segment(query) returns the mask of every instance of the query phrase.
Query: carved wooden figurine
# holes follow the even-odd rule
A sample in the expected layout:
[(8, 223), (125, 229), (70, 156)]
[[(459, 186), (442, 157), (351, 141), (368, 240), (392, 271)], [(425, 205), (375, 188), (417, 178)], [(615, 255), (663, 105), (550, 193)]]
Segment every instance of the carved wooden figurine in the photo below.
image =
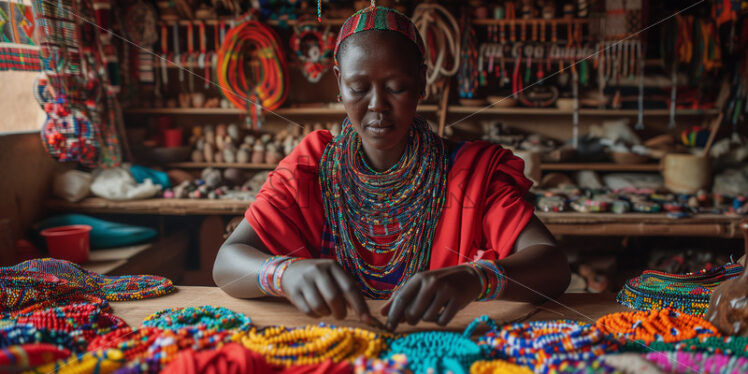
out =
[[(722, 334), (732, 336), (748, 336), (748, 273), (745, 269), (738, 277), (724, 282), (715, 289), (710, 299), (709, 307), (704, 317), (719, 329)], [(746, 256), (744, 258), (743, 267), (748, 259), (748, 218), (739, 223), (744, 235)]]

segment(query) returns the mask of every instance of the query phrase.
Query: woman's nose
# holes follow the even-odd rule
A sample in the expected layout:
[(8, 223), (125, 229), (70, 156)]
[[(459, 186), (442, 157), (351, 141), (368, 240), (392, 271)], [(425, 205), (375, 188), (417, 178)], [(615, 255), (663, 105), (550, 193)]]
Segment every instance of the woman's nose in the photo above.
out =
[(389, 107), (385, 90), (382, 88), (376, 88), (376, 87), (372, 89), (372, 92), (368, 107), (368, 110), (374, 112), (381, 112), (386, 111)]

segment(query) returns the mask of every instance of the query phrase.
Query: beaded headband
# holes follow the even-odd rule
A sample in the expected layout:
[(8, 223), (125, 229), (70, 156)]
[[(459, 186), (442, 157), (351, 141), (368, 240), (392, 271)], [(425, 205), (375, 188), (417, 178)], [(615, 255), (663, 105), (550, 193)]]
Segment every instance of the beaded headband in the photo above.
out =
[(360, 32), (372, 30), (391, 31), (397, 32), (404, 36), (414, 43), (418, 49), (421, 57), (425, 56), (425, 46), (420, 34), (410, 19), (405, 15), (391, 8), (381, 7), (375, 6), (373, 1), (372, 6), (359, 10), (347, 19), (339, 31), (337, 40), (334, 51), (334, 60), (336, 65), (338, 64), (337, 57), (339, 47), (344, 40), (352, 35)]

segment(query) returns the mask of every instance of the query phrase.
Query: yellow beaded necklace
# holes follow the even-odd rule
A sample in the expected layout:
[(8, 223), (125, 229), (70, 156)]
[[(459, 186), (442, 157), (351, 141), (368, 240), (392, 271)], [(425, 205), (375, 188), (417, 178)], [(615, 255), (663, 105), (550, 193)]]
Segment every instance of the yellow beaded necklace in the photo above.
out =
[(527, 367), (514, 364), (501, 360), (494, 360), (490, 361), (475, 361), (470, 368), (470, 374), (531, 374), (534, 372)]
[(385, 346), (384, 338), (379, 334), (367, 330), (356, 328), (321, 326), (309, 326), (292, 329), (281, 326), (267, 327), (261, 332), (253, 328), (248, 333), (241, 332), (234, 335), (232, 340), (241, 344), (245, 347), (264, 355), (269, 363), (286, 366), (312, 364), (319, 364), (330, 358), (333, 362), (348, 361), (353, 362), (357, 357), (362, 355), (368, 358), (377, 358)]
[(35, 368), (30, 372), (33, 373), (79, 374), (90, 373), (108, 374), (115, 371), (121, 367), (125, 362), (124, 354), (119, 350), (111, 349), (83, 353), (79, 355), (75, 355), (65, 360), (61, 360)]

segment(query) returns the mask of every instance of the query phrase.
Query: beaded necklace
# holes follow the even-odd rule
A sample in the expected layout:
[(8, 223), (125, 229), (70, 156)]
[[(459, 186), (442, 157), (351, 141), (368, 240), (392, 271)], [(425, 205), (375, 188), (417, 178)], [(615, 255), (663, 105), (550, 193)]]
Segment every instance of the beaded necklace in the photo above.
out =
[[(83, 292), (104, 297), (110, 301), (123, 301), (149, 298), (164, 295), (175, 291), (172, 282), (164, 277), (144, 275), (126, 276), (106, 276), (89, 271), (72, 262), (50, 258), (45, 258), (26, 261), (11, 267), (0, 268), (0, 276), (4, 279), (8, 276), (12, 279), (18, 276), (18, 272), (32, 272), (46, 274), (41, 280), (45, 286), (50, 283), (50, 287), (62, 287), (57, 284), (66, 281), (68, 286)], [(39, 294), (30, 296), (24, 296), (23, 304), (28, 305), (42, 300), (38, 299)]]
[(557, 321), (537, 321), (511, 324), (492, 329), (479, 338), (478, 343), (489, 356), (532, 368), (537, 372), (546, 372), (551, 368), (570, 362), (590, 360), (609, 352), (614, 352), (618, 350), (618, 343), (609, 338), (593, 325), (569, 320), (559, 320)]
[(662, 309), (645, 312), (625, 312), (610, 314), (602, 317), (597, 321), (596, 326), (605, 333), (611, 334), (620, 339), (631, 340), (642, 340), (646, 342), (658, 341), (667, 342), (674, 342), (699, 337), (719, 336), (717, 329), (709, 322), (701, 318), (670, 309)]
[(622, 347), (621, 351), (645, 353), (654, 351), (658, 352), (665, 351), (688, 351), (712, 353), (748, 357), (748, 337), (734, 336), (726, 337), (708, 337), (694, 338), (672, 343), (668, 343), (655, 341), (651, 342), (647, 342), (639, 340), (627, 341)]
[(360, 355), (354, 362), (353, 369), (354, 374), (398, 374), (405, 373), (408, 363), (408, 359), (405, 355), (397, 354), (387, 359), (369, 358)]
[(639, 310), (646, 310), (666, 308), (672, 308), (688, 314), (703, 315), (708, 307), (711, 294), (713, 289), (722, 282), (738, 276), (742, 271), (743, 267), (739, 264), (729, 264), (712, 269), (684, 274), (673, 274), (656, 271), (645, 271), (642, 275), (628, 280), (617, 296), (617, 301), (623, 305)]
[(748, 372), (748, 359), (744, 357), (733, 356), (729, 356), (721, 354), (710, 354), (687, 352), (655, 352), (644, 355), (646, 359), (652, 362), (668, 373), (693, 373), (695, 372), (704, 374), (711, 373), (715, 374), (728, 373), (744, 373)]
[(470, 368), (470, 374), (531, 374), (533, 373), (529, 368), (507, 362), (503, 360), (493, 360), (489, 361), (475, 361)]
[(283, 326), (276, 326), (268, 327), (261, 331), (253, 329), (246, 333), (236, 333), (232, 339), (247, 348), (264, 355), (269, 363), (283, 366), (318, 364), (330, 359), (334, 362), (348, 361), (352, 362), (358, 357), (362, 355), (368, 358), (376, 358), (385, 347), (384, 336), (371, 331), (355, 328), (327, 326), (321, 324), (317, 326), (308, 326), (296, 328), (287, 328)]
[(199, 307), (190, 307), (166, 309), (153, 314), (145, 318), (142, 326), (153, 327), (166, 330), (178, 330), (186, 328), (190, 329), (207, 330), (212, 330), (218, 332), (222, 332), (230, 330), (237, 330), (242, 331), (246, 330), (251, 326), (251, 322), (250, 318), (243, 314), (234, 312), (226, 308), (207, 305)]
[(491, 327), (496, 328), (495, 322), (485, 315), (473, 320), (466, 328), (462, 334), (444, 331), (430, 331), (413, 333), (395, 340), (391, 342), (388, 357), (392, 357), (396, 354), (403, 354), (408, 358), (409, 368), (415, 373), (426, 373), (443, 372), (466, 373), (474, 362), (483, 359), (484, 355), (480, 346), (470, 339), (477, 326), (481, 323), (485, 323)]
[[(360, 137), (353, 128), (348, 118), (343, 122), (343, 132), (328, 144), (320, 161), (319, 172), (327, 222), (335, 242), (337, 260), (349, 274), (354, 274), (365, 295), (374, 298), (386, 298), (409, 277), (428, 267), (432, 241), (445, 199), (448, 159), (444, 144), (428, 127), (427, 123), (421, 117), (416, 117), (410, 131), (408, 143), (400, 161), (387, 171), (377, 172), (366, 164)], [(379, 266), (368, 263), (356, 248), (360, 245), (364, 251), (393, 256), (386, 264)], [(397, 276), (394, 289), (380, 290), (370, 282), (371, 278), (380, 280), (393, 274)]]
[(64, 360), (59, 360), (49, 364), (32, 369), (29, 373), (44, 374), (54, 373), (59, 374), (103, 373), (112, 373), (124, 364), (124, 357), (121, 352), (114, 350), (102, 350), (83, 353), (79, 355), (76, 355)]

